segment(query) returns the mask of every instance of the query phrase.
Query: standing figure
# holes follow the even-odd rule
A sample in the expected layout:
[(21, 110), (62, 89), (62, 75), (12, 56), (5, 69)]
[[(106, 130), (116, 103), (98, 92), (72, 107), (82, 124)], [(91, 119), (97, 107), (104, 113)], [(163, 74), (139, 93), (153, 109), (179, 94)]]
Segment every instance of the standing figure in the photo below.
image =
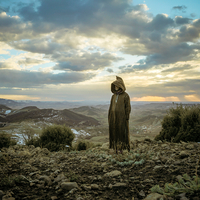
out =
[(125, 91), (126, 89), (123, 81), (121, 77), (116, 76), (116, 80), (111, 84), (111, 91), (113, 94), (111, 100), (108, 116), (109, 128), (109, 148), (116, 150), (116, 154), (120, 149), (121, 153), (123, 149), (128, 149), (129, 152), (130, 150), (130, 146), (129, 125), (129, 117), (131, 110), (130, 100), (129, 96)]

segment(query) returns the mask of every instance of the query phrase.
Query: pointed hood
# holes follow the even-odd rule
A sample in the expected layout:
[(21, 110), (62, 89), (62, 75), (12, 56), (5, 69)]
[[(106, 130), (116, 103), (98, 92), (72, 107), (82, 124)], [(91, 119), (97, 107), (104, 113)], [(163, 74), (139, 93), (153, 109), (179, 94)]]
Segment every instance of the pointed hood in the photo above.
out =
[(115, 86), (119, 87), (120, 89), (121, 87), (122, 92), (125, 92), (126, 88), (123, 80), (121, 77), (116, 76), (116, 80), (111, 84), (111, 92), (113, 93), (117, 93), (116, 89), (115, 91)]

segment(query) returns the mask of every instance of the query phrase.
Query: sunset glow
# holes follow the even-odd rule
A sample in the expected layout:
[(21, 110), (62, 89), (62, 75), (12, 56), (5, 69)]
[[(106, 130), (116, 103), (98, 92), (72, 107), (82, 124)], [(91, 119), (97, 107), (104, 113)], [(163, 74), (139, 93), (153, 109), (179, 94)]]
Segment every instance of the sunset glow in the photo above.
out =
[(200, 1), (181, 1), (181, 5), (175, 1), (170, 0), (165, 2), (157, 0), (146, 1), (140, 0), (111, 0), (107, 1), (101, 0), (68, 0), (39, 0), (33, 1), (21, 0), (17, 1), (11, 0), (0, 0), (0, 98), (6, 98), (18, 100), (63, 101), (109, 101), (111, 94), (110, 85), (118, 75), (124, 79), (128, 93), (132, 101), (200, 101), (200, 45), (199, 41), (200, 35), (200, 16), (199, 11)]
[(131, 101), (162, 101), (160, 102), (167, 101), (173, 101), (171, 102), (177, 101), (181, 101), (177, 98), (179, 97), (166, 97), (152, 96), (144, 96), (146, 97), (136, 98), (132, 98)]

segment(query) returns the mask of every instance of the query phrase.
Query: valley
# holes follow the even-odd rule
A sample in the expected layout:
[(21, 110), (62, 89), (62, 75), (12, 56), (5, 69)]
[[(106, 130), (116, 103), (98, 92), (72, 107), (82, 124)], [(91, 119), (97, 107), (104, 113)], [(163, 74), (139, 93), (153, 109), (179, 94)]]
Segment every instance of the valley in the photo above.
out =
[[(60, 124), (64, 125), (69, 126), (76, 135), (75, 142), (79, 139), (83, 139), (96, 144), (102, 144), (108, 142), (109, 137), (108, 132), (108, 120), (107, 116), (108, 114), (109, 104), (104, 104), (94, 105), (90, 106), (86, 105), (81, 106), (80, 104), (72, 108), (70, 104), (67, 109), (39, 108), (33, 105), (28, 104), (28, 106), (16, 108), (9, 107), (10, 103), (4, 101), (5, 105), (0, 105), (0, 132), (5, 132), (11, 135), (15, 139), (17, 140), (19, 144), (24, 144), (24, 140), (29, 138), (31, 135), (38, 136), (41, 132), (44, 127), (54, 124)], [(161, 122), (163, 118), (166, 114), (169, 108), (176, 105), (170, 103), (142, 103), (136, 103), (132, 104), (132, 109), (129, 122), (130, 134), (130, 140), (140, 140), (144, 138), (148, 138), (152, 139), (160, 132), (161, 128)], [(11, 105), (14, 105), (13, 100)], [(47, 107), (49, 106), (47, 103)]]

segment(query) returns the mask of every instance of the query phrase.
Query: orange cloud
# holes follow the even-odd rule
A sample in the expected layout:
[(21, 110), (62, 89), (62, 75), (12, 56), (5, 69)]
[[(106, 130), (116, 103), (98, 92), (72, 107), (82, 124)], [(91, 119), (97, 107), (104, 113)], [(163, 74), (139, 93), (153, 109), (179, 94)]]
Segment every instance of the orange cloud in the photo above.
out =
[(178, 97), (172, 96), (168, 97), (154, 96), (143, 96), (145, 97), (141, 97), (139, 98), (135, 97), (131, 98), (131, 101), (180, 101)]
[(32, 97), (25, 95), (0, 95), (1, 98), (5, 99), (20, 100), (38, 100), (41, 98), (37, 97)]
[(188, 101), (192, 101), (199, 102), (200, 100), (200, 98), (196, 95), (185, 95), (184, 98)]

